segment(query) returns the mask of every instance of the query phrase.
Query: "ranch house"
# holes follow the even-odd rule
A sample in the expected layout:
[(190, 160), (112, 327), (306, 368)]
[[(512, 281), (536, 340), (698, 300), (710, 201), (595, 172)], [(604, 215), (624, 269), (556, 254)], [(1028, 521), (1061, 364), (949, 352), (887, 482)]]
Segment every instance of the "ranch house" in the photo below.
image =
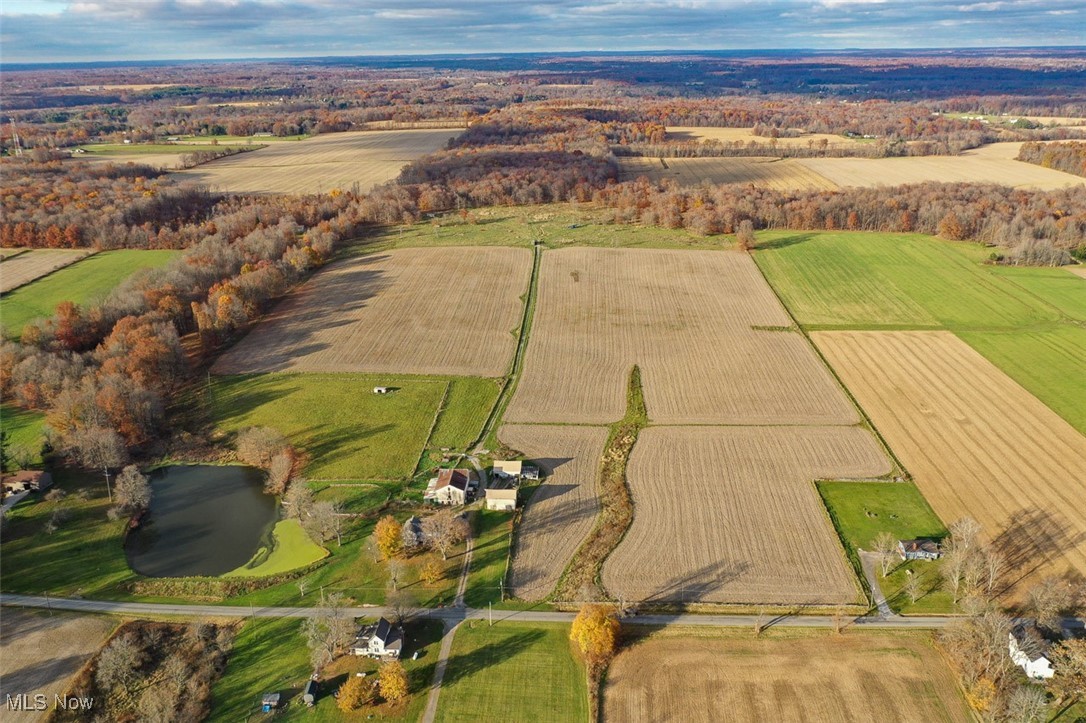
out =
[(1032, 679), (1044, 680), (1053, 677), (1054, 673), (1051, 663), (1047, 656), (1050, 645), (1033, 626), (1020, 623), (1013, 628), (1009, 635), (1008, 647), (1011, 659), (1017, 665)]
[(912, 560), (938, 560), (941, 556), (940, 544), (933, 540), (927, 539), (914, 539), (912, 540), (900, 540), (898, 544), (898, 552), (902, 559), (907, 561)]
[(1, 485), (5, 493), (13, 493), (45, 490), (52, 485), (51, 473), (44, 471), (23, 470), (3, 477)]
[(479, 483), (474, 471), (463, 469), (444, 469), (439, 471), (438, 476), (430, 480), (423, 500), (445, 505), (463, 505), (474, 500)]
[(388, 620), (382, 617), (376, 624), (362, 627), (351, 647), (352, 653), (357, 656), (366, 656), (376, 658), (399, 658), (402, 652), (403, 642), (403, 631), (401, 627), (392, 625)]
[(516, 509), (517, 493), (517, 489), (493, 489), (489, 488), (485, 491), (486, 509), (493, 510), (512, 511)]

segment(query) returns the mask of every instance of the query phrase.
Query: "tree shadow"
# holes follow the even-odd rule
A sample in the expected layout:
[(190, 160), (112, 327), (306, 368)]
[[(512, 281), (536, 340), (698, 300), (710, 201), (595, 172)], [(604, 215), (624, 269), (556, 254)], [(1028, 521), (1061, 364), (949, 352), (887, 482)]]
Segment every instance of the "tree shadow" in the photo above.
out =
[(488, 643), (467, 653), (450, 657), (445, 673), (442, 686), (452, 685), (461, 680), (469, 679), (494, 665), (507, 662), (526, 652), (527, 648), (545, 637), (545, 632), (538, 630), (526, 630), (510, 636), (500, 642)]
[(756, 250), (777, 250), (800, 244), (814, 239), (817, 235), (809, 233), (797, 233), (766, 241), (757, 241), (755, 245)]
[(740, 579), (752, 567), (748, 562), (720, 560), (710, 563), (688, 573), (675, 576), (647, 594), (641, 601), (647, 603), (665, 603), (683, 605), (700, 602), (720, 602), (707, 599), (727, 585)]
[(999, 595), (1006, 593), (1031, 575), (1055, 560), (1064, 551), (1072, 549), (1086, 542), (1086, 533), (1073, 531), (1066, 519), (1056, 513), (1034, 507), (1022, 510), (1014, 514), (1003, 528), (994, 538), (991, 543), (993, 550), (1003, 558), (1006, 571), (996, 591)]

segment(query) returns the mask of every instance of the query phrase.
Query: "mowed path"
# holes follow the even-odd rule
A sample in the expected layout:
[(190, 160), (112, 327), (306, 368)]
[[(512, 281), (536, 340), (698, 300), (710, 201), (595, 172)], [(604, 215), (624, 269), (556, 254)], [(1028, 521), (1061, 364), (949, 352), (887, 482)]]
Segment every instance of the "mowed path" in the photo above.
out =
[(519, 599), (537, 601), (550, 594), (570, 560), (595, 523), (600, 509), (597, 493), (600, 459), (609, 433), (606, 427), (526, 425), (504, 425), (498, 435), (503, 444), (523, 453), (546, 473), (545, 481), (533, 493), (523, 512), (523, 517), (517, 528), (517, 540), (511, 563), (509, 582), (510, 592)]
[(394, 179), (405, 165), (417, 158), (445, 147), (448, 140), (459, 134), (459, 130), (424, 129), (418, 130), (366, 131), (324, 134), (304, 141), (271, 143), (265, 148), (228, 157), (175, 174), (220, 190), (241, 193), (274, 193), (291, 194), (326, 193), (336, 188), (349, 191), (356, 185), (361, 192), (369, 191), (375, 186)]
[(894, 721), (898, 723), (932, 723), (936, 721), (967, 723), (973, 720), (950, 669), (925, 635), (876, 635), (851, 632), (845, 636), (785, 637), (760, 639), (657, 634), (622, 651), (609, 667), (603, 693), (603, 721), (621, 723), (748, 721)]
[(284, 301), (244, 339), (221, 356), (212, 369), (217, 374), (285, 371), (308, 372), (377, 372), (498, 377), (506, 373), (518, 342), (512, 332), (521, 321), (523, 295), (531, 273), (531, 251), (509, 247), (449, 248), (408, 248), (342, 260), (320, 271)]
[(601, 579), (609, 592), (620, 599), (695, 602), (802, 604), (857, 603), (862, 595), (812, 481), (819, 478), (873, 478), (890, 472), (890, 464), (872, 435), (860, 427), (651, 427), (642, 431), (627, 466), (627, 480), (636, 510), (631, 528), (604, 565)]
[(505, 417), (508, 422), (606, 424), (623, 417), (628, 376), (633, 365), (640, 365), (649, 417), (656, 424), (850, 424), (860, 421), (856, 412), (802, 335), (790, 330), (791, 320), (749, 256), (729, 251), (706, 251), (570, 248), (544, 252), (538, 301), (522, 377)]
[(976, 518), (1011, 568), (1011, 584), (1035, 575), (1073, 570), (1086, 576), (1086, 438), (973, 349), (949, 332), (841, 332), (814, 332), (815, 341), (908, 470), (937, 514), (948, 523), (967, 515)]

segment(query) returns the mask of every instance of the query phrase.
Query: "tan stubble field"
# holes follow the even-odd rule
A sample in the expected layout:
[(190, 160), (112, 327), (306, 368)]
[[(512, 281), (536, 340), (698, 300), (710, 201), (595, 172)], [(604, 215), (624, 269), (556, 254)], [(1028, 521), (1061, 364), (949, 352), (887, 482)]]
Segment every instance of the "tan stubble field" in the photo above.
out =
[(506, 373), (517, 344), (513, 332), (520, 323), (532, 263), (530, 250), (505, 247), (447, 247), (439, 248), (408, 248), (341, 260), (320, 271), (273, 310), (248, 336), (221, 356), (212, 370), (216, 375), (281, 371), (312, 372), (377, 372), (498, 377)]
[(0, 261), (0, 293), (6, 293), (84, 258), (94, 252), (87, 249), (32, 249)]

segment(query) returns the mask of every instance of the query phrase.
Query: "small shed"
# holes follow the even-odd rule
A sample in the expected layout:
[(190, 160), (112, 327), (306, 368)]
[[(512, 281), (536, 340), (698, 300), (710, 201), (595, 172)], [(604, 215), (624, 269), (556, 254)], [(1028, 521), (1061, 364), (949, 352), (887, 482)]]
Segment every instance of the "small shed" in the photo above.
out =
[(391, 388), (384, 386), (377, 386), (373, 388), (373, 394), (387, 394), (391, 392)]
[(267, 693), (262, 696), (261, 705), (262, 712), (270, 712), (278, 708), (281, 697), (280, 693)]
[(491, 510), (512, 511), (516, 509), (517, 493), (516, 489), (492, 489), (488, 488), (485, 492), (486, 509)]
[(303, 691), (303, 702), (309, 707), (313, 707), (315, 704), (317, 692), (317, 682), (311, 678), (306, 684)]
[(531, 481), (539, 480), (540, 476), (539, 468), (531, 464), (523, 463), (521, 471), (521, 478), (527, 480), (533, 480)]

